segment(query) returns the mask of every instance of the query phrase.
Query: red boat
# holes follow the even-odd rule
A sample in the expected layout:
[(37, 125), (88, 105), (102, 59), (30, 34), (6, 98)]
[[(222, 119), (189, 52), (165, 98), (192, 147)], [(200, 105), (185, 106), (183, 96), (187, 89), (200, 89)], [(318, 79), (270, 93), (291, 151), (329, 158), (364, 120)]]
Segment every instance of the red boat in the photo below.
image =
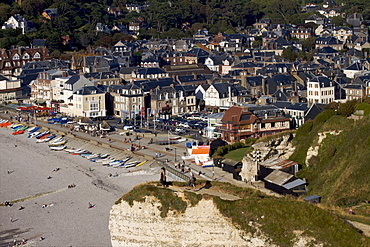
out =
[(47, 134), (43, 136), (38, 139), (43, 139), (50, 135), (51, 134)]
[(20, 131), (13, 132), (12, 135), (14, 135), (23, 134), (25, 130), (18, 130)]
[(0, 123), (0, 127), (6, 127), (14, 123), (10, 122), (6, 122), (1, 124)]

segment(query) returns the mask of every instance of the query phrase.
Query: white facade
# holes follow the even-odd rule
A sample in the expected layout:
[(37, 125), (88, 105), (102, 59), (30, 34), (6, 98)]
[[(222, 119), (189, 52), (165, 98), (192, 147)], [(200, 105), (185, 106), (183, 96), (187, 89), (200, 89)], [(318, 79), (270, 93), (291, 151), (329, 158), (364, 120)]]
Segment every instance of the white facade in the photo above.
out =
[(334, 94), (335, 88), (332, 82), (330, 85), (324, 85), (323, 83), (314, 81), (310, 81), (308, 82), (307, 93), (307, 99), (309, 103), (319, 103), (328, 104), (335, 100), (335, 92)]
[(234, 105), (234, 104), (238, 102), (238, 98), (237, 96), (233, 96), (227, 95), (230, 97), (223, 97), (221, 98), (219, 93), (213, 85), (211, 85), (205, 92), (204, 99), (206, 108), (207, 107), (219, 107), (221, 106), (226, 107), (230, 107)]

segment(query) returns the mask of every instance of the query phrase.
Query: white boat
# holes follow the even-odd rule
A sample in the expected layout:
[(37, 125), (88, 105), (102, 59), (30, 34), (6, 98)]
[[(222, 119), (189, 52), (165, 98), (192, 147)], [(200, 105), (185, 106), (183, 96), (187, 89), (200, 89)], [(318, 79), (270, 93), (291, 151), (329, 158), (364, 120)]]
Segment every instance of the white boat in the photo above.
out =
[(99, 157), (99, 154), (88, 154), (90, 155), (82, 156), (87, 159), (91, 159)]
[(89, 153), (89, 151), (82, 149), (78, 149), (80, 150), (76, 150), (76, 151), (71, 153), (72, 155), (85, 154)]
[(49, 144), (52, 144), (57, 143), (63, 140), (63, 139), (64, 138), (60, 137), (54, 140), (49, 142)]
[(69, 153), (73, 153), (77, 150), (81, 150), (80, 149), (71, 148), (63, 150)]
[(114, 161), (115, 159), (111, 157), (110, 158), (106, 158), (98, 160), (95, 160), (95, 162), (104, 164), (108, 164), (110, 162)]
[(124, 165), (124, 166), (122, 167), (127, 168), (135, 167), (142, 162), (138, 161), (132, 161), (134, 162), (130, 162)]
[(58, 146), (50, 146), (48, 147), (52, 150), (59, 151), (64, 149), (67, 147), (65, 145), (62, 145)]
[(63, 145), (68, 141), (63, 138), (59, 139), (61, 138), (57, 138), (60, 140), (56, 141), (49, 142), (49, 146), (58, 146)]
[(33, 127), (28, 129), (28, 132), (33, 133), (31, 132), (37, 128), (37, 126), (36, 126)]
[(36, 132), (38, 131), (34, 132), (30, 134), (29, 134), (28, 138), (32, 138), (38, 135), (39, 133), (40, 135), (40, 132)]

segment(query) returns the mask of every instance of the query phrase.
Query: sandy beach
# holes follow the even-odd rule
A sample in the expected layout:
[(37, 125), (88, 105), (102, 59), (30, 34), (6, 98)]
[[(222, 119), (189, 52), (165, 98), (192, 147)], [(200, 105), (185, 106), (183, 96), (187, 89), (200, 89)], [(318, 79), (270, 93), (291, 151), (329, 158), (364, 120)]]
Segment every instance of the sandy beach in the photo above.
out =
[[(20, 241), (26, 238), (27, 244), (22, 246), (111, 246), (110, 233), (108, 227), (110, 211), (116, 200), (135, 186), (141, 183), (159, 179), (159, 167), (150, 168), (148, 164), (140, 171), (130, 172), (126, 170), (102, 166), (101, 163), (90, 162), (82, 157), (70, 155), (63, 151), (51, 151), (44, 142), (37, 144), (35, 139), (28, 139), (26, 135), (13, 136), (11, 130), (0, 127), (0, 202), (11, 201), (19, 199), (24, 199), (23, 201), (15, 204), (11, 207), (0, 207), (0, 246), (12, 246), (14, 240)], [(109, 177), (108, 173), (117, 173), (121, 174), (117, 177)], [(69, 184), (75, 184), (76, 187), (68, 189)], [(94, 208), (88, 208), (89, 203), (94, 204)], [(51, 205), (43, 208), (44, 203)], [(95, 169), (90, 172), (89, 167)], [(61, 168), (55, 172), (54, 168)], [(20, 206), (25, 208), (19, 211)], [(40, 241), (40, 236), (45, 239)]]

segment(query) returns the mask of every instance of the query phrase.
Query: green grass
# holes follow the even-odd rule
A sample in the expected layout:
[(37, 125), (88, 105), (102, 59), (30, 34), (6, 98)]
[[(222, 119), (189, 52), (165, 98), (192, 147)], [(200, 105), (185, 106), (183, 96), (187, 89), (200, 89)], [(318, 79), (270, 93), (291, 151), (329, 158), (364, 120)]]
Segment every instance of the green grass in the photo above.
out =
[[(132, 205), (134, 200), (143, 201), (144, 196), (155, 196), (162, 202), (162, 210), (172, 209), (180, 212), (184, 212), (188, 206), (194, 206), (202, 199), (212, 200), (223, 215), (231, 220), (235, 226), (244, 232), (257, 233), (256, 226), (259, 228), (264, 236), (268, 237), (271, 243), (281, 247), (288, 247), (293, 246), (296, 236), (294, 232), (299, 230), (305, 236), (314, 238), (315, 242), (310, 242), (305, 246), (312, 246), (322, 243), (326, 246), (346, 247), (359, 246), (370, 246), (370, 239), (362, 235), (354, 228), (347, 224), (339, 217), (328, 209), (304, 202), (292, 197), (288, 197), (278, 198), (266, 195), (258, 191), (247, 188), (237, 187), (228, 183), (224, 183), (212, 181), (211, 189), (222, 193), (226, 193), (236, 195), (241, 199), (234, 201), (223, 200), (219, 197), (205, 194), (201, 195), (186, 191), (184, 201), (180, 198), (169, 189), (157, 187), (151, 184), (138, 186), (120, 199), (125, 200)], [(366, 211), (370, 208), (366, 205), (355, 209)], [(176, 183), (180, 186), (185, 186), (185, 183)], [(179, 199), (183, 203), (178, 203)], [(164, 213), (161, 217), (165, 217)]]
[(176, 195), (173, 191), (151, 184), (146, 184), (144, 185), (138, 186), (133, 189), (118, 200), (115, 204), (118, 204), (122, 201), (127, 201), (131, 207), (134, 201), (144, 202), (146, 196), (153, 196), (159, 199), (161, 203), (162, 207), (160, 209), (161, 213), (161, 217), (166, 217), (169, 210), (176, 211), (180, 213), (184, 213), (187, 207), (187, 203), (180, 198), (176, 196)]
[(370, 115), (364, 118), (355, 122), (339, 116), (334, 116), (325, 123), (315, 128), (305, 136), (301, 136), (300, 140), (295, 140), (297, 148), (295, 153), (289, 158), (301, 164), (302, 160), (306, 158), (305, 153), (309, 146), (313, 144), (317, 138), (317, 133), (330, 130), (343, 130), (339, 135), (330, 135), (325, 138), (320, 147), (318, 156), (315, 159), (315, 165), (309, 166), (303, 165), (303, 169), (298, 174), (299, 177), (307, 179), (310, 194), (317, 194), (323, 197), (323, 202), (334, 205), (343, 206), (355, 205), (369, 199), (370, 191), (369, 180), (370, 182), (370, 144), (369, 140), (370, 136)]
[(247, 151), (251, 149), (251, 147), (244, 147), (246, 148), (241, 148), (234, 150), (231, 151), (224, 156), (224, 158), (227, 158), (239, 161), (241, 161), (244, 157)]

